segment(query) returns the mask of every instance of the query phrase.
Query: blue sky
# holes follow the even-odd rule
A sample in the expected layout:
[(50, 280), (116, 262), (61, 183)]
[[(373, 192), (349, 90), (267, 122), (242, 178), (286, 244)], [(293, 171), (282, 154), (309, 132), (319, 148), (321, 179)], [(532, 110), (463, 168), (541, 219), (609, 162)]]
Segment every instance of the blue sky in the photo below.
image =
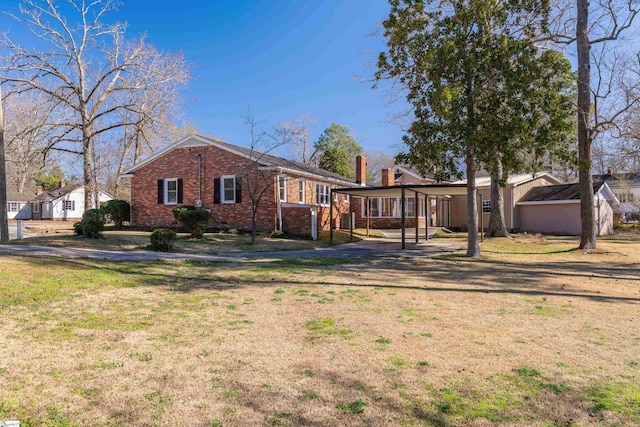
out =
[[(317, 1), (283, 0), (189, 0), (180, 2), (163, 0), (124, 0), (118, 10), (110, 15), (109, 19), (128, 22), (127, 35), (131, 37), (146, 33), (148, 41), (159, 49), (184, 52), (187, 60), (193, 64), (193, 80), (184, 95), (189, 103), (185, 120), (194, 124), (205, 134), (219, 136), (231, 143), (246, 145), (248, 132), (241, 117), (250, 107), (257, 120), (265, 120), (264, 127), (277, 127), (283, 122), (307, 114), (317, 121), (313, 129), (313, 140), (333, 122), (348, 126), (364, 148), (395, 154), (399, 150), (402, 132), (398, 124), (387, 123), (391, 111), (400, 107), (387, 105), (387, 90), (373, 90), (370, 83), (360, 83), (358, 76), (367, 76), (373, 72), (364, 63), (372, 61), (384, 47), (384, 39), (372, 35), (388, 13), (388, 3), (383, 0), (327, 0)], [(4, 0), (5, 9), (17, 10), (18, 0), (12, 7)], [(8, 24), (8, 17), (0, 17), (0, 25)], [(16, 27), (10, 31), (15, 36)]]
[[(246, 145), (248, 132), (241, 116), (250, 108), (257, 120), (264, 121), (263, 127), (274, 128), (285, 122), (306, 114), (315, 119), (312, 136), (314, 140), (333, 122), (347, 126), (365, 149), (378, 150), (393, 155), (400, 151), (402, 132), (398, 124), (388, 123), (391, 112), (402, 107), (388, 104), (388, 89), (372, 90), (372, 83), (361, 83), (362, 77), (371, 75), (373, 71), (364, 64), (373, 60), (384, 47), (384, 38), (373, 35), (388, 14), (389, 6), (385, 0), (327, 0), (317, 1), (283, 0), (189, 0), (181, 2), (162, 0), (123, 0), (118, 10), (109, 14), (109, 20), (127, 21), (128, 25), (127, 36), (136, 37), (146, 32), (148, 42), (162, 50), (183, 51), (187, 60), (193, 65), (192, 80), (184, 95), (188, 102), (186, 121), (192, 123), (205, 134), (219, 136), (229, 143)], [(4, 14), (0, 19), (0, 27), (9, 29), (12, 38), (19, 40), (25, 31)], [(4, 0), (2, 9), (17, 12), (19, 2)]]

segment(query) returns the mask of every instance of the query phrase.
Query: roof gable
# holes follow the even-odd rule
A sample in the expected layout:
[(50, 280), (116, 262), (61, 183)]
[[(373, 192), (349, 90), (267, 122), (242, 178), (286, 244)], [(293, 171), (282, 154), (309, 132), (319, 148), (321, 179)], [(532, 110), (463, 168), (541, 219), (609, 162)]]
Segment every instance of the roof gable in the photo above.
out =
[[(535, 187), (531, 189), (520, 199), (518, 203), (525, 202), (580, 201), (579, 183), (565, 184)], [(618, 203), (618, 201), (613, 193), (604, 181), (594, 181), (593, 186), (594, 195), (600, 194), (608, 201)]]
[(204, 146), (212, 146), (232, 153), (249, 160), (256, 162), (263, 167), (270, 167), (286, 169), (295, 173), (315, 175), (322, 178), (341, 181), (349, 184), (356, 183), (350, 179), (324, 169), (306, 165), (302, 163), (271, 155), (270, 154), (226, 143), (218, 139), (205, 137), (200, 135), (189, 135), (135, 165), (123, 172), (123, 175), (130, 175), (140, 168), (149, 164), (176, 149), (181, 148)]

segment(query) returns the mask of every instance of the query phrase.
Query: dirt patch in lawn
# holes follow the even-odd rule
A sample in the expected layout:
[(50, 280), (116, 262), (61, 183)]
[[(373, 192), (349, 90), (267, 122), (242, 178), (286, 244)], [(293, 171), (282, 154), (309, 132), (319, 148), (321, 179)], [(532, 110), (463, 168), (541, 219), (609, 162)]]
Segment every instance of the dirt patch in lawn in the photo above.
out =
[(464, 425), (628, 425), (640, 423), (640, 334), (637, 327), (640, 311), (640, 242), (599, 241), (604, 253), (576, 252), (577, 241), (569, 239), (527, 243), (497, 239), (483, 242), (483, 259), (471, 260), (461, 257), (359, 261), (339, 259), (303, 259), (221, 263), (183, 262), (111, 263), (86, 260), (4, 257), (0, 269), (0, 307), (3, 313), (0, 335), (5, 351), (0, 352), (0, 419), (22, 419), (26, 425)]

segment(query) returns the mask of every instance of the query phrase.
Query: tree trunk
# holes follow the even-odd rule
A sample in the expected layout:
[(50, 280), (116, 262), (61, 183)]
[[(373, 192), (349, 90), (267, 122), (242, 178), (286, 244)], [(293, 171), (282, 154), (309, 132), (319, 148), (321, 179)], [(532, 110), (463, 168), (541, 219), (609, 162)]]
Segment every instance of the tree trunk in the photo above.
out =
[(87, 135), (89, 133), (83, 128), (83, 139), (82, 144), (83, 148), (82, 152), (83, 156), (83, 175), (84, 195), (84, 199), (85, 211), (92, 208), (92, 180), (91, 153), (91, 141)]
[(578, 99), (577, 103), (578, 109), (578, 120), (577, 127), (579, 163), (578, 167), (580, 202), (581, 234), (580, 249), (596, 249), (596, 234), (594, 206), (593, 181), (591, 171), (592, 165), (590, 123), (590, 109), (591, 105), (590, 92), (590, 43), (588, 37), (588, 0), (577, 0), (577, 22), (576, 33), (578, 68)]
[(254, 204), (252, 211), (252, 221), (251, 240), (251, 244), (255, 244), (257, 239), (257, 210), (258, 206)]
[(502, 174), (502, 164), (499, 156), (495, 156), (492, 162), (491, 181), (491, 209), (489, 223), (485, 237), (510, 237), (505, 225), (503, 188), (501, 184)]
[(6, 168), (4, 137), (4, 123), (3, 112), (2, 93), (0, 88), (0, 242), (7, 242), (9, 239), (8, 224), (7, 201), (7, 191)]
[(476, 188), (474, 152), (474, 149), (471, 145), (467, 150), (465, 161), (466, 162), (467, 184), (467, 191), (468, 243), (466, 257), (480, 258), (479, 236), (478, 227), (478, 218)]

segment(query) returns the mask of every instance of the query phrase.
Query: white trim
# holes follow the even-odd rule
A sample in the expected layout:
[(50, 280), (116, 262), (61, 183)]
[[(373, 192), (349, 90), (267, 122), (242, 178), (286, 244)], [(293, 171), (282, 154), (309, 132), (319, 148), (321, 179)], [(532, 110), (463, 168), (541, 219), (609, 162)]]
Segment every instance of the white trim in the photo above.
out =
[[(331, 202), (331, 192), (330, 185), (325, 183), (316, 183), (316, 204), (320, 206), (329, 206)], [(322, 203), (321, 200), (321, 195), (323, 196), (322, 199), (326, 198), (326, 203)], [(320, 191), (320, 190), (322, 186), (322, 189), (327, 191)]]
[[(285, 175), (278, 175), (277, 179), (278, 185), (278, 196), (281, 202), (287, 202), (287, 176)], [(280, 194), (282, 189), (284, 194)]]
[[(236, 175), (222, 175), (220, 179), (220, 204), (236, 204)], [(227, 200), (225, 197), (225, 181), (230, 179), (234, 180), (233, 181), (233, 200)]]
[(299, 178), (298, 181), (298, 192), (297, 190), (298, 196), (298, 203), (303, 205), (306, 201), (306, 179), (302, 178)]
[(296, 175), (301, 175), (337, 183), (345, 183), (352, 187), (357, 185), (351, 181), (325, 177), (315, 174), (295, 169), (271, 165), (261, 160), (261, 156), (267, 154), (256, 150), (257, 157), (250, 156), (225, 144), (220, 140), (209, 138), (200, 135), (192, 134), (183, 138), (126, 170), (119, 175), (122, 177), (133, 177), (135, 171), (163, 156), (173, 150), (177, 148), (201, 146), (212, 146), (239, 156), (252, 161), (267, 165), (258, 169), (263, 170), (270, 170), (274, 168), (282, 172), (286, 171)]
[[(177, 205), (178, 203), (178, 195), (179, 189), (178, 178), (165, 178), (163, 181), (163, 199), (164, 205)], [(168, 183), (170, 182), (175, 182), (175, 202), (169, 202), (169, 194)]]
[(540, 201), (522, 201), (517, 203), (516, 205), (546, 205), (567, 204), (579, 204), (581, 200), (577, 199), (572, 199), (570, 200), (562, 200)]
[(338, 184), (346, 184), (350, 187), (359, 187), (360, 185), (348, 180), (343, 180), (332, 178), (327, 177), (310, 172), (289, 168), (278, 166), (264, 166), (257, 169), (263, 171), (275, 170), (281, 173), (287, 173), (292, 175), (305, 177), (307, 178), (311, 178), (315, 180)]

